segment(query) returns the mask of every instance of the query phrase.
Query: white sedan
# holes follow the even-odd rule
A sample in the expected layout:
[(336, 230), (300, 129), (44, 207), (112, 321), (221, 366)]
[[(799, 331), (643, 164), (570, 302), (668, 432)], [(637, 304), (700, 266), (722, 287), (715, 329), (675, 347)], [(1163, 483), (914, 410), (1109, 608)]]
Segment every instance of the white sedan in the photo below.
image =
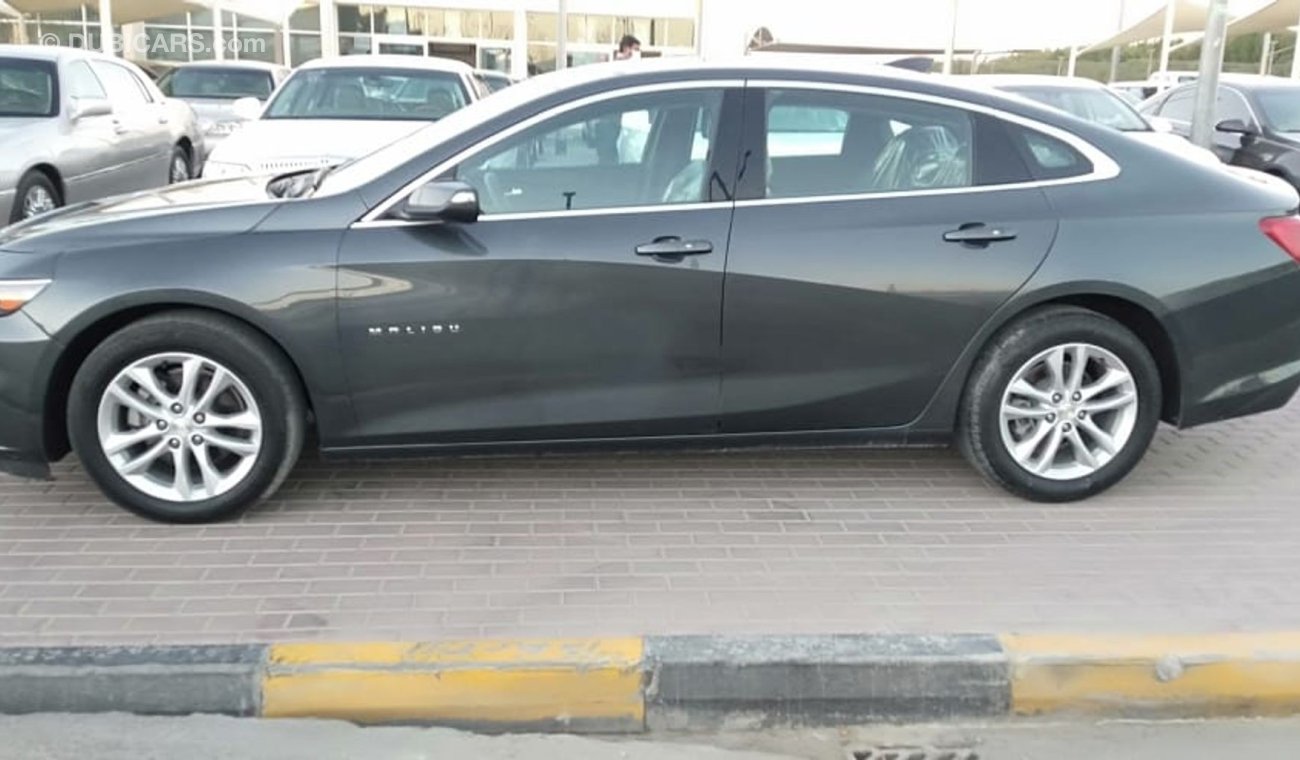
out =
[(212, 178), (284, 173), (336, 165), (368, 154), (462, 108), (482, 97), (470, 67), (448, 59), (375, 55), (312, 61), (296, 69), (262, 109), (254, 98), (238, 102), (235, 108), (248, 120), (213, 151), (204, 169), (203, 177)]

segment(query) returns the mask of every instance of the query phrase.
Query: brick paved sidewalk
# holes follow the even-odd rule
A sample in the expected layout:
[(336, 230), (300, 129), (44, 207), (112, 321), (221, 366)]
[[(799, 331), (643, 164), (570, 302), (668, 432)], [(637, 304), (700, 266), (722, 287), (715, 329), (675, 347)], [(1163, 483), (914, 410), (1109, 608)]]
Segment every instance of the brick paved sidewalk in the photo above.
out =
[(1020, 502), (984, 485), (954, 453), (870, 451), (607, 455), (344, 464), (304, 463), (275, 501), (236, 523), (201, 528), (150, 525), (106, 503), (74, 465), (61, 466), (54, 485), (0, 478), (0, 645), (133, 642), (178, 643), (330, 638), (424, 639), (446, 637), (746, 632), (1227, 631), (1300, 627), (1300, 403), (1282, 412), (1183, 434), (1165, 430), (1143, 467), (1119, 490), (1083, 505), (1045, 506)]

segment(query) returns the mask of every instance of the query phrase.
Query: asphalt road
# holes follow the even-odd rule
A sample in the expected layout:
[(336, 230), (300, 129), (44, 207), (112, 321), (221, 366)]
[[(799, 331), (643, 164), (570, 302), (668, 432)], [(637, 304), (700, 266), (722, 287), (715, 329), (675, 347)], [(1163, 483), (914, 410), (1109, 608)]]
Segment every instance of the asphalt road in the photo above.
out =
[[(398, 728), (362, 728), (338, 722), (240, 720), (220, 717), (146, 718), (123, 715), (0, 717), (0, 760), (261, 760), (340, 760), (363, 757), (369, 760), (419, 760), (447, 758), (481, 760), (775, 760), (786, 758), (813, 760), (844, 760), (850, 753), (880, 747), (956, 750), (962, 760), (974, 754), (979, 760), (1095, 760), (1100, 757), (1133, 760), (1221, 760), (1226, 757), (1293, 758), (1300, 743), (1300, 720), (1201, 722), (1024, 722), (984, 725), (900, 727), (895, 726), (674, 737), (656, 740), (534, 736), (483, 737), (444, 729)], [(942, 755), (934, 751), (926, 760)]]

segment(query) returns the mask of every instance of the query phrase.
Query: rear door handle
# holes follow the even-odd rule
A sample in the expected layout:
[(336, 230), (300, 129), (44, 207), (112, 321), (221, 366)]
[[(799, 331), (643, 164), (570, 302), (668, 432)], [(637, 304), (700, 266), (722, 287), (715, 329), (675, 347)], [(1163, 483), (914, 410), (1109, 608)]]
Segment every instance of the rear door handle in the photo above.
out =
[(999, 226), (990, 227), (981, 223), (971, 223), (963, 225), (957, 229), (945, 233), (942, 238), (947, 242), (974, 245), (988, 245), (989, 243), (1010, 241), (1017, 239), (1017, 233), (1013, 230)]
[(684, 240), (679, 237), (660, 237), (650, 243), (637, 246), (635, 249), (636, 255), (652, 257), (662, 261), (680, 261), (688, 256), (709, 254), (713, 252), (713, 244), (706, 240)]

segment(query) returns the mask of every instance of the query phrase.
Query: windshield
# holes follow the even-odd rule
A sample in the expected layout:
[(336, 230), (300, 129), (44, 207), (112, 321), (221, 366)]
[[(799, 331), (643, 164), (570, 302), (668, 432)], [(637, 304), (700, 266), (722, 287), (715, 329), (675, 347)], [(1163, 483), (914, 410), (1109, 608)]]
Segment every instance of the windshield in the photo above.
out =
[(443, 118), (465, 106), (468, 100), (459, 76), (453, 73), (433, 71), (367, 68), (302, 70), (289, 78), (269, 105), (263, 119), (350, 119), (432, 121)]
[(53, 64), (48, 62), (6, 58), (0, 58), (0, 116), (15, 117), (52, 117), (58, 114), (58, 98)]
[(274, 88), (272, 76), (267, 72), (257, 70), (221, 68), (193, 68), (188, 67), (175, 70), (164, 77), (158, 86), (166, 96), (179, 98), (235, 100), (250, 97), (265, 101), (271, 94)]
[(1117, 95), (1107, 90), (1057, 87), (1053, 86), (1009, 86), (1001, 89), (1017, 94), (1091, 122), (1123, 131), (1150, 131), (1150, 127), (1134, 109)]
[(1300, 133), (1300, 87), (1257, 90), (1255, 96), (1262, 110), (1265, 121), (1276, 131), (1286, 133)]

